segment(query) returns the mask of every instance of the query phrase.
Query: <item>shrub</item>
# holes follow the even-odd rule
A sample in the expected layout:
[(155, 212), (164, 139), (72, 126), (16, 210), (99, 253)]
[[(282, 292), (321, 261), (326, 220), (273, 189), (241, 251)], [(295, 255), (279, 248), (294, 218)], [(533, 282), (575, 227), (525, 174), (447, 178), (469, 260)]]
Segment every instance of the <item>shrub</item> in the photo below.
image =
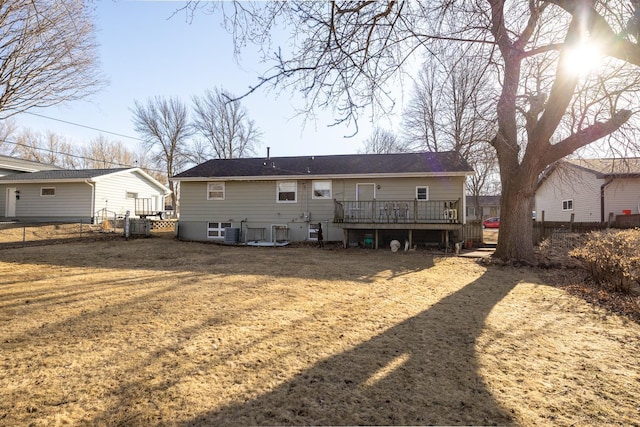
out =
[(596, 231), (589, 233), (583, 246), (572, 250), (569, 255), (581, 261), (584, 266), (589, 272), (594, 281), (614, 291), (628, 293), (634, 283), (640, 285), (640, 229)]

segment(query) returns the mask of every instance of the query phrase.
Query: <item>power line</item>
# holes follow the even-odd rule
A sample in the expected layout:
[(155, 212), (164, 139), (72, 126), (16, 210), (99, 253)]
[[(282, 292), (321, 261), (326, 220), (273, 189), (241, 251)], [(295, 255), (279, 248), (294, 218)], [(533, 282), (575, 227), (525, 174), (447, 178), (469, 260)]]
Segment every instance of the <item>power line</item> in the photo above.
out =
[[(33, 150), (37, 150), (47, 152), (53, 154), (75, 158), (87, 161), (91, 161), (106, 164), (113, 166), (132, 168), (133, 167), (140, 167), (140, 165), (133, 166), (101, 159), (97, 159), (79, 155), (75, 154), (67, 153), (46, 148), (33, 146), (15, 141), (8, 140), (6, 139), (2, 139), (1, 142), (11, 144)], [(164, 174), (165, 172), (161, 170), (153, 169), (146, 167), (142, 168), (157, 173)]]
[(34, 116), (67, 124), (79, 127), (97, 131), (103, 133), (130, 139), (142, 142), (146, 142), (139, 138), (117, 133), (115, 132), (108, 131), (101, 129), (65, 120), (47, 116), (27, 111), (23, 111), (22, 114), (28, 114)]

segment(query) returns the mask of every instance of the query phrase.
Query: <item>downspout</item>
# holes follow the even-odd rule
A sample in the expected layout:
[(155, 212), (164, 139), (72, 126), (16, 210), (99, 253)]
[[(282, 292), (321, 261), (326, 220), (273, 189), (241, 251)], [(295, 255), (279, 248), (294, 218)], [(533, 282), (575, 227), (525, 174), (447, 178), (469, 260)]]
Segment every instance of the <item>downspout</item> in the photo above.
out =
[(95, 210), (95, 187), (94, 183), (89, 180), (85, 180), (85, 183), (89, 185), (91, 188), (90, 212), (89, 216), (91, 224), (93, 224), (95, 220), (94, 216)]
[(605, 189), (613, 180), (613, 178), (608, 178), (601, 186), (600, 190), (600, 194), (601, 216), (601, 223), (605, 223)]

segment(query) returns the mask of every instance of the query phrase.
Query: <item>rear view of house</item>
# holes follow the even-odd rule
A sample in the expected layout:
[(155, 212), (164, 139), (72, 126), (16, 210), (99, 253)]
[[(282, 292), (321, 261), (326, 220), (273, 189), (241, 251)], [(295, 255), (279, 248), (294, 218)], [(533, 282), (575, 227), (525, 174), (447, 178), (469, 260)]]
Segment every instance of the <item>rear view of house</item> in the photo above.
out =
[[(465, 210), (465, 178), (474, 171), (454, 152), (441, 153), (414, 153), (224, 159), (210, 160), (175, 176), (174, 180), (180, 183), (180, 206), (179, 237), (188, 240), (213, 241), (231, 241), (237, 243), (307, 241), (316, 241), (318, 225), (322, 226), (325, 240), (372, 246), (387, 245), (391, 240), (408, 241), (411, 245), (423, 242), (439, 242), (461, 236)], [(225, 235), (230, 231), (234, 233), (233, 237)]]

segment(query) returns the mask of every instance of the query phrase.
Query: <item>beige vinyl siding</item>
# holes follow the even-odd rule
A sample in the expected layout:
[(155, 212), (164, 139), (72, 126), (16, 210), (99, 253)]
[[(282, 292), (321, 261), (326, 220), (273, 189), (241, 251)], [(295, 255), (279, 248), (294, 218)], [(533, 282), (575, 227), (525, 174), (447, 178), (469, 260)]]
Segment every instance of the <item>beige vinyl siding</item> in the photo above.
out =
[[(49, 183), (43, 184), (40, 183), (36, 184), (25, 184), (3, 185), (3, 198), (6, 197), (6, 187), (15, 187), (20, 193), (20, 198), (16, 202), (16, 217), (31, 218), (50, 218), (53, 220), (59, 219), (82, 218), (87, 218), (91, 217), (91, 187), (85, 183)], [(55, 188), (55, 196), (41, 197), (41, 188)]]
[[(579, 222), (600, 222), (601, 218), (600, 187), (605, 182), (593, 173), (573, 168), (571, 170), (552, 173), (540, 186), (536, 192), (535, 198), (538, 221), (542, 220), (542, 211), (546, 221), (570, 221), (572, 213), (575, 214), (574, 221)], [(562, 200), (573, 200), (573, 211), (562, 211)]]
[(312, 199), (311, 194), (311, 180), (297, 182), (297, 203), (278, 203), (276, 199), (276, 181), (251, 182), (231, 181), (225, 182), (225, 200), (207, 200), (207, 182), (182, 182), (180, 195), (181, 221), (203, 221), (212, 220), (227, 221), (231, 218), (235, 223), (245, 218), (250, 222), (273, 223), (283, 223), (305, 221), (304, 212), (312, 212), (312, 221), (319, 220), (333, 220), (333, 199)]
[[(301, 220), (300, 216), (306, 212), (311, 212), (312, 220), (333, 220), (334, 203), (332, 199), (313, 199), (311, 192), (311, 180), (297, 181), (297, 203), (276, 203), (276, 181), (257, 181), (253, 182), (237, 181), (225, 181), (225, 200), (207, 200), (207, 182), (182, 182), (180, 195), (181, 211), (181, 220), (194, 221), (217, 219), (239, 221), (244, 218), (251, 221), (271, 222), (280, 221), (288, 222)], [(414, 200), (416, 186), (429, 186), (429, 200), (461, 200), (464, 178), (412, 178), (402, 179), (389, 179), (367, 180), (362, 179), (332, 180), (333, 199), (344, 201), (351, 201), (356, 199), (356, 184), (371, 183), (381, 186), (376, 191), (376, 200)]]
[(293, 203), (277, 203), (276, 181), (225, 181), (225, 200), (207, 200), (207, 181), (197, 182), (184, 181), (180, 183), (180, 237), (185, 239), (206, 240), (207, 222), (231, 222), (233, 227), (242, 229), (243, 234), (249, 228), (265, 229), (269, 238), (271, 226), (277, 224), (286, 225), (289, 229), (289, 240), (298, 241), (308, 240), (308, 224), (322, 222), (325, 240), (341, 240), (343, 236), (341, 228), (333, 223), (334, 213), (334, 199), (341, 201), (354, 201), (356, 197), (356, 185), (369, 183), (381, 186), (376, 191), (376, 200), (415, 200), (416, 186), (429, 186), (429, 200), (459, 200), (463, 202), (464, 177), (435, 177), (431, 178), (332, 179), (332, 199), (312, 199), (312, 183), (315, 179), (297, 180), (297, 201)]
[(265, 238), (270, 240), (272, 225), (285, 225), (289, 230), (288, 240), (303, 241), (308, 237), (309, 211), (311, 215), (310, 222), (322, 222), (327, 240), (332, 237), (337, 241), (341, 236), (341, 231), (329, 225), (333, 220), (334, 204), (333, 199), (313, 199), (311, 180), (297, 181), (297, 201), (293, 203), (277, 203), (276, 181), (245, 182), (239, 181), (225, 181), (225, 200), (207, 200), (207, 182), (182, 182), (180, 192), (180, 236), (185, 239), (202, 240), (206, 239), (207, 222), (231, 222), (234, 228), (243, 228), (243, 234), (248, 228), (265, 229)]
[(640, 213), (640, 178), (625, 178), (613, 180), (606, 188), (605, 193), (605, 221), (610, 211), (616, 215), (622, 215), (624, 210), (631, 210), (632, 215)]
[(375, 197), (378, 200), (414, 200), (416, 196), (416, 187), (421, 186), (429, 187), (429, 200), (458, 200), (463, 198), (463, 192), (464, 177), (432, 177), (428, 178), (395, 178), (334, 180), (334, 198), (341, 201), (352, 201), (356, 200), (356, 184), (376, 184)]
[(160, 211), (164, 210), (164, 204), (163, 191), (145, 179), (140, 174), (127, 172), (107, 176), (97, 179), (96, 185), (95, 208), (95, 212), (104, 208), (119, 215), (124, 215), (128, 209), (133, 216), (135, 212), (135, 199), (126, 197), (128, 192), (137, 194), (137, 198), (152, 198), (154, 210)]

